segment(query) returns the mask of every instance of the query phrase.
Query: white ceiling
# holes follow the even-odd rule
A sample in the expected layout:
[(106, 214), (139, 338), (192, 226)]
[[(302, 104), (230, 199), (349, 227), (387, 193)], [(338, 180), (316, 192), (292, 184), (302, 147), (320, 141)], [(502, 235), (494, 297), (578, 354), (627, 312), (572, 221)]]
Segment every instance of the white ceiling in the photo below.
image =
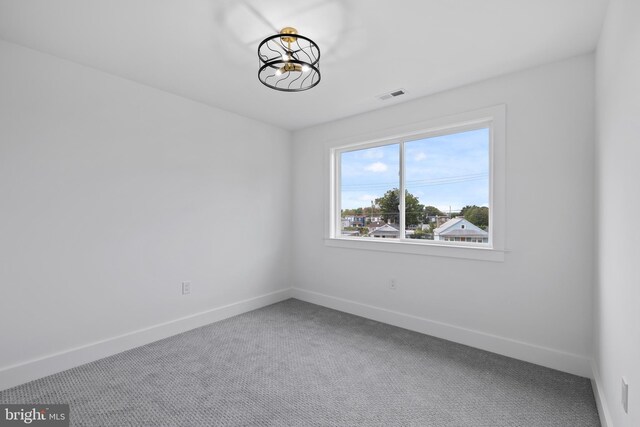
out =
[[(372, 110), (502, 74), (592, 51), (595, 47), (607, 5), (607, 0), (299, 0), (0, 0), (0, 38), (104, 71), (163, 90), (288, 129), (296, 129)], [(283, 26), (293, 26), (320, 45), (322, 81), (316, 88), (300, 93), (283, 93), (266, 88), (257, 79), (257, 46), (260, 40), (275, 33)], [(376, 96), (403, 87), (408, 94), (396, 99), (381, 102)]]

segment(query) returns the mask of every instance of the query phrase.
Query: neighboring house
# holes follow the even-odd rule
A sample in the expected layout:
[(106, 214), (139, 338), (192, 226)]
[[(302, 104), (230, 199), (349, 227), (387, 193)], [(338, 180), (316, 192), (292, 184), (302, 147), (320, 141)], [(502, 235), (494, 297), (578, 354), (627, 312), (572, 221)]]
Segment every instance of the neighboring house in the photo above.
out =
[(428, 230), (431, 225), (433, 225), (435, 229), (436, 228), (441, 226), (449, 220), (451, 218), (448, 216), (428, 216), (426, 222), (421, 225), (422, 230)]
[(366, 216), (354, 216), (351, 222), (351, 226), (354, 227), (364, 227), (366, 223)]
[(438, 241), (456, 241), (465, 242), (488, 243), (488, 232), (478, 227), (462, 217), (457, 217), (446, 222), (434, 230), (434, 240)]
[(446, 222), (450, 220), (450, 217), (448, 216), (437, 216), (436, 218), (435, 216), (434, 222), (436, 223), (436, 227), (439, 227), (446, 223)]
[(399, 230), (395, 224), (385, 224), (376, 228), (368, 234), (369, 236), (381, 238), (399, 238)]
[(341, 219), (342, 225), (344, 227), (364, 227), (366, 223), (367, 219), (367, 217), (362, 215), (357, 216), (351, 215), (350, 216), (346, 216)]
[(384, 221), (380, 220), (376, 220), (376, 221), (371, 222), (366, 226), (368, 227), (370, 232), (376, 229), (377, 228), (384, 226), (386, 224)]

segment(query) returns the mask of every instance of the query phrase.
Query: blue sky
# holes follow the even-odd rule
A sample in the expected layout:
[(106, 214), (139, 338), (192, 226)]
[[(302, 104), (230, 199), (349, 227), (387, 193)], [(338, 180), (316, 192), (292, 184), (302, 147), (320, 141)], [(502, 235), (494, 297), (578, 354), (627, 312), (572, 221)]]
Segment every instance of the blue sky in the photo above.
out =
[[(479, 129), (471, 131), (405, 142), (405, 177), (407, 190), (418, 198), (422, 204), (435, 206), (443, 211), (457, 211), (466, 205), (488, 206), (489, 198), (489, 129)], [(399, 187), (399, 144), (394, 144), (380, 147), (342, 153), (341, 160), (341, 207), (345, 209), (370, 206), (372, 200), (382, 196), (387, 190)]]

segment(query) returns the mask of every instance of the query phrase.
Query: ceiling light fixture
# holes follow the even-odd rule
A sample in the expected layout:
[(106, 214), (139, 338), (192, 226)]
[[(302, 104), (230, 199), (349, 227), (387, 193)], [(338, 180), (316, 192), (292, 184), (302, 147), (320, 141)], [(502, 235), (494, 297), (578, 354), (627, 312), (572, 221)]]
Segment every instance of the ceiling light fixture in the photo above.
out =
[(317, 44), (309, 38), (299, 35), (296, 29), (291, 27), (284, 27), (279, 34), (268, 37), (261, 42), (258, 47), (259, 68), (258, 77), (261, 83), (273, 89), (288, 92), (297, 92), (314, 88), (320, 81), (321, 76), (319, 69), (320, 50)]

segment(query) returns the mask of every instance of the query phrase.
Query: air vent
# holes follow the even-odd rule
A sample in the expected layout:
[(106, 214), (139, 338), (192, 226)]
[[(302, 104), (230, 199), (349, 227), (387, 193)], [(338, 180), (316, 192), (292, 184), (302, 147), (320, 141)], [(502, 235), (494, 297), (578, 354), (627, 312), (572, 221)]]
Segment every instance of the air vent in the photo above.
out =
[(377, 96), (378, 99), (382, 100), (386, 100), (403, 95), (406, 93), (404, 89), (398, 89), (393, 91)]

